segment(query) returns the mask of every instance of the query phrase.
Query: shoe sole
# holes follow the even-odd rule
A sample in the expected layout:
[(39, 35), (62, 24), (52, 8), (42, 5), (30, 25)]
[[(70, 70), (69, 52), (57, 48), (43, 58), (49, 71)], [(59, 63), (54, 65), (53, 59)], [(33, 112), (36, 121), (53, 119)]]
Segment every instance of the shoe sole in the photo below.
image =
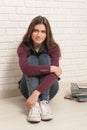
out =
[(35, 118), (37, 119), (26, 119), (29, 121), (27, 122), (38, 123), (42, 120)]
[(53, 117), (52, 117), (46, 116), (48, 117), (44, 116), (46, 117), (42, 116), (41, 115), (41, 120), (46, 121), (48, 121), (53, 119)]

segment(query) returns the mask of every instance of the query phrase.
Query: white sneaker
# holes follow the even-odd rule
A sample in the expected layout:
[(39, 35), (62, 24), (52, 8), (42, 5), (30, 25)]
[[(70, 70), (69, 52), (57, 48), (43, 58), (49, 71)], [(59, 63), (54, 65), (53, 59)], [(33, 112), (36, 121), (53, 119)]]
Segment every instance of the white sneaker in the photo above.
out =
[(34, 107), (30, 109), (28, 115), (27, 120), (30, 122), (40, 122), (41, 120), (40, 111), (40, 107), (38, 102), (37, 102)]
[(41, 113), (41, 119), (45, 121), (47, 120), (51, 120), (53, 117), (50, 107), (48, 103), (48, 101), (44, 100), (42, 101), (40, 101)]

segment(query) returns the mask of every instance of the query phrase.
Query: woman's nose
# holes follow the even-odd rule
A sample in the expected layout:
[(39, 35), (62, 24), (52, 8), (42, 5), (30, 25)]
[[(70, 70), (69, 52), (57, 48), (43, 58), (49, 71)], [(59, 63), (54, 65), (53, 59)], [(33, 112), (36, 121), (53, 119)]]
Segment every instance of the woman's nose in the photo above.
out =
[(41, 36), (41, 32), (37, 32), (39, 33), (36, 35)]

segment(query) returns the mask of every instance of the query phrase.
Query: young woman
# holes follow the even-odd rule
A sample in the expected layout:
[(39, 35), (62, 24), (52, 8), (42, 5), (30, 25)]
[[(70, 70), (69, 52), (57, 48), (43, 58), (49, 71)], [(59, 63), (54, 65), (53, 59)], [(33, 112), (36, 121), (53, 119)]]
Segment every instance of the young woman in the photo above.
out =
[(42, 120), (50, 120), (54, 117), (52, 117), (52, 113), (49, 105), (49, 101), (55, 96), (59, 88), (58, 79), (59, 81), (59, 76), (61, 75), (62, 71), (60, 67), (59, 66), (59, 59), (61, 55), (59, 45), (54, 41), (50, 25), (48, 21), (45, 17), (40, 16), (36, 16), (31, 22), (25, 35), (24, 36), (22, 41), (18, 48), (17, 52), (18, 54), (19, 60), (19, 64), (22, 71), (23, 72), (23, 76), (20, 82), (19, 87), (21, 92), (26, 98), (26, 104), (29, 108), (29, 111), (27, 119), (31, 122), (39, 122)]

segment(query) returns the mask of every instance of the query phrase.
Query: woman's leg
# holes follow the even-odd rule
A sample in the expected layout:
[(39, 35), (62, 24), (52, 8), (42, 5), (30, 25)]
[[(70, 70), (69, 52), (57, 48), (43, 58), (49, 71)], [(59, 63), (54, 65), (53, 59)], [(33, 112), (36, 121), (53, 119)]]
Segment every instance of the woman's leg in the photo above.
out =
[[(49, 88), (45, 93), (40, 96), (40, 100), (48, 100), (48, 101), (52, 99), (57, 93), (59, 89), (59, 84), (57, 79), (54, 84), (53, 84), (51, 88), (50, 86), (50, 90)], [(51, 64), (51, 60), (50, 56), (49, 56), (46, 54), (41, 54), (39, 57), (39, 64), (42, 65), (50, 65)], [(40, 79), (40, 83), (44, 78), (44, 77), (43, 75)], [(48, 82), (49, 82), (49, 81), (48, 80)]]
[[(19, 87), (21, 92), (25, 98), (28, 98), (32, 93), (38, 85), (39, 83), (39, 78), (37, 77), (28, 77), (25, 75), (23, 75), (22, 80), (21, 79)], [(28, 59), (28, 63), (33, 64), (39, 64), (38, 59), (36, 56), (30, 56)]]
[[(26, 82), (28, 90), (28, 95), (29, 97), (36, 88), (39, 84), (39, 77), (29, 77), (25, 76), (26, 80)], [(31, 64), (39, 64), (38, 58), (35, 56), (30, 56), (28, 59), (28, 63)]]
[[(19, 84), (19, 87), (21, 92), (26, 99), (28, 98), (28, 90), (26, 82), (25, 76), (23, 75), (21, 80)], [(49, 90), (49, 94), (48, 92), (49, 96), (49, 100), (51, 100), (57, 93), (59, 89), (59, 86), (58, 79), (52, 86)], [(44, 96), (45, 97), (44, 100), (46, 98), (45, 93)]]
[[(46, 54), (41, 54), (39, 57), (39, 64), (42, 65), (50, 65), (51, 64), (51, 60), (50, 56), (49, 56)], [(40, 95), (40, 101), (45, 100), (49, 101), (49, 88), (44, 94)], [(42, 82), (42, 80), (43, 80), (45, 76), (41, 76), (40, 78), (40, 82)]]
[(59, 84), (57, 79), (50, 89), (49, 96), (50, 94), (49, 99), (50, 101), (57, 93), (59, 89)]
[(26, 81), (24, 74), (19, 82), (19, 88), (23, 96), (27, 99), (28, 97), (28, 91)]

